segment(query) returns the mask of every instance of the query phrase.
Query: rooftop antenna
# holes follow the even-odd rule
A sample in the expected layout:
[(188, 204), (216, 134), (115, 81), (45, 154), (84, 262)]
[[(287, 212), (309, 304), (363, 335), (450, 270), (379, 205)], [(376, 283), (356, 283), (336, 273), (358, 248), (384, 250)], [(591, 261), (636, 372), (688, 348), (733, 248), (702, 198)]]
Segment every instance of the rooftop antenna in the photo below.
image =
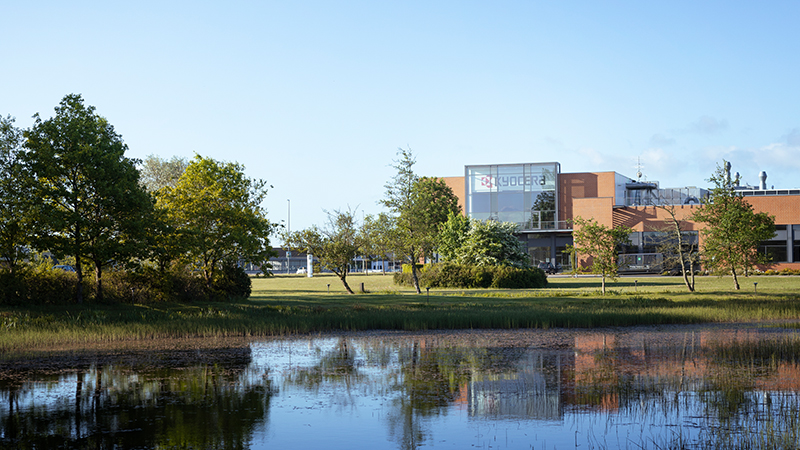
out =
[(641, 179), (643, 175), (642, 171), (642, 167), (640, 159), (640, 157), (637, 157), (637, 174), (636, 172), (637, 178), (637, 182), (641, 182)]

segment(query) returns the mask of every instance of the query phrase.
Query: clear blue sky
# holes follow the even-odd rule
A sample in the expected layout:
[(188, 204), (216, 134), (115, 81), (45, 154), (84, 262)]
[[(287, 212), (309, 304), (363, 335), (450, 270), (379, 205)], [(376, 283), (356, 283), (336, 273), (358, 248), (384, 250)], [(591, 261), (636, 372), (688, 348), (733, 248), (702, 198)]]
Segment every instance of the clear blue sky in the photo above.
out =
[(415, 1), (112, 2), (46, 1), (4, 3), (0, 19), (4, 45), (0, 75), (0, 114), (16, 116), (18, 126), (30, 127), (34, 112), (49, 118), (64, 94), (79, 93), (115, 126), (130, 148), (129, 157), (201, 155), (245, 164), (248, 176), (272, 183), (266, 206), (273, 221), (286, 220), (290, 198), (292, 230), (326, 222), (323, 210), (354, 208), (367, 214), (379, 212), (385, 183), (392, 177), (397, 148), (410, 146), (417, 155), (419, 175), (463, 176), (463, 165), (559, 161), (563, 172), (615, 171), (634, 178), (639, 158), (646, 178), (665, 187), (704, 186), (716, 164), (727, 158), (748, 183), (757, 184), (760, 170), (768, 172), (767, 184), (780, 188), (800, 187), (800, 39), (797, 34), (800, 2), (674, 1)]

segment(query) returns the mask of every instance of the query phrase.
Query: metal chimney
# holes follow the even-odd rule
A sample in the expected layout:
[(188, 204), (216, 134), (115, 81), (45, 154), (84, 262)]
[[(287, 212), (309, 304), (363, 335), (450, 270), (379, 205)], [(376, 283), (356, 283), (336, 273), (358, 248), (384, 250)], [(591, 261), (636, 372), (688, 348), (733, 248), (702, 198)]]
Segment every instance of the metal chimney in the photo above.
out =
[(766, 178), (767, 180), (767, 175), (765, 171), (761, 171), (759, 175), (760, 183), (760, 187), (758, 187), (762, 190), (766, 190), (767, 189)]

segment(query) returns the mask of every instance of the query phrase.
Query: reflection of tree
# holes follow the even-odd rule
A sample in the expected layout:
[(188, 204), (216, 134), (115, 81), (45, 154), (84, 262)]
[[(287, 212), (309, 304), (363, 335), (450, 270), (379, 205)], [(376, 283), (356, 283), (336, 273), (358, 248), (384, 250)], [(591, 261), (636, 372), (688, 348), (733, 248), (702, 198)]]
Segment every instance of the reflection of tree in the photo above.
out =
[(531, 217), (529, 225), (529, 229), (550, 229), (555, 228), (555, 191), (546, 191), (538, 194), (531, 208)]
[(21, 448), (246, 448), (255, 428), (265, 421), (273, 391), (268, 379), (243, 367), (219, 361), (217, 365), (202, 365), (188, 368), (162, 369), (135, 372), (127, 367), (103, 365), (80, 371), (73, 377), (61, 375), (57, 383), (76, 383), (75, 400), (60, 399), (56, 401), (19, 408), (19, 397), (31, 388), (22, 385), (18, 390), (6, 392), (11, 407), (0, 434), (0, 445)]
[(348, 388), (355, 382), (358, 382), (362, 377), (358, 370), (355, 360), (355, 351), (351, 349), (352, 345), (351, 340), (342, 337), (335, 348), (322, 356), (317, 364), (308, 368), (300, 368), (293, 371), (287, 378), (287, 382), (297, 385), (303, 386), (309, 389), (316, 388), (325, 381), (343, 381)]
[(423, 426), (424, 418), (446, 413), (448, 407), (455, 403), (466, 388), (474, 371), (487, 373), (508, 370), (523, 352), (506, 352), (496, 349), (456, 347), (440, 347), (424, 341), (417, 341), (399, 350), (400, 373), (395, 386), (402, 394), (397, 400), (395, 405), (396, 409), (388, 415), (389, 433), (398, 443), (401, 449), (416, 449), (423, 444), (429, 433)]

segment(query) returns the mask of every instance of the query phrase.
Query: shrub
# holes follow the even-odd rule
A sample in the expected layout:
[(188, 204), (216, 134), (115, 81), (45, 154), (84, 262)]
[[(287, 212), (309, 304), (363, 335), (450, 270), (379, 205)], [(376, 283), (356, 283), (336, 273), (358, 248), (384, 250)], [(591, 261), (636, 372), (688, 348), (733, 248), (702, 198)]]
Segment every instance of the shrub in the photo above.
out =
[(233, 265), (225, 265), (215, 278), (212, 287), (214, 296), (222, 299), (241, 298), (248, 298), (251, 293), (251, 279), (243, 268)]
[(496, 288), (518, 289), (535, 288), (543, 288), (547, 286), (547, 277), (543, 270), (537, 268), (529, 269), (523, 269), (504, 266), (496, 267), (491, 287)]
[[(5, 304), (56, 304), (73, 302), (77, 281), (75, 273), (56, 270), (44, 265), (23, 268), (13, 278), (9, 272), (0, 272), (0, 303)], [(84, 278), (84, 292), (90, 292), (88, 280)]]
[[(537, 268), (517, 268), (506, 266), (474, 266), (445, 263), (427, 265), (425, 270), (419, 273), (420, 286), (429, 287), (472, 288), (499, 288), (522, 289), (547, 287), (546, 273)], [(395, 284), (412, 286), (411, 273), (395, 273), (394, 278)]]

